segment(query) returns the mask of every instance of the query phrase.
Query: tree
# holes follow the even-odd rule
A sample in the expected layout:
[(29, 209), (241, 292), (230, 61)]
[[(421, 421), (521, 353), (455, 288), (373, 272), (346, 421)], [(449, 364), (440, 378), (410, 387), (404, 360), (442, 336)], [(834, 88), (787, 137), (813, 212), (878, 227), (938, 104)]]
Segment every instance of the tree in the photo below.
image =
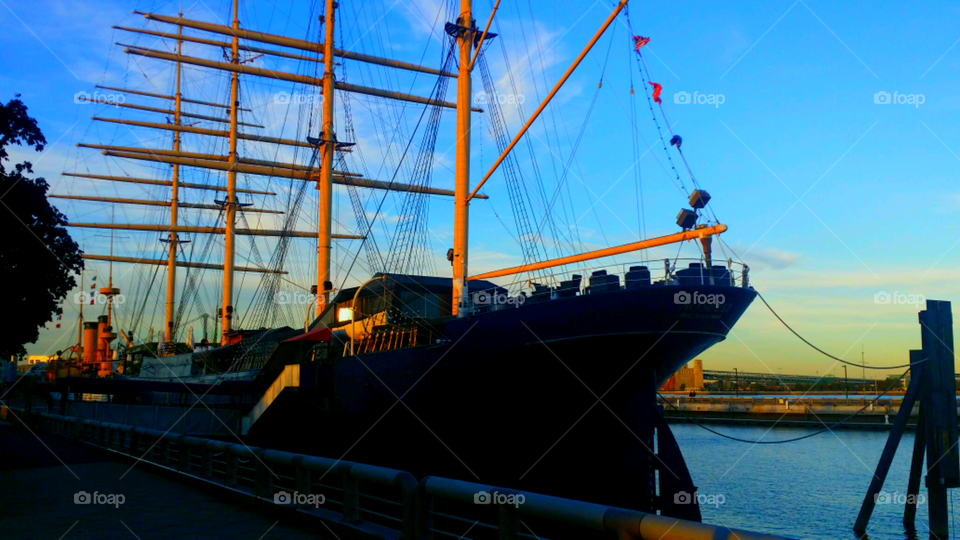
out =
[(32, 164), (27, 161), (13, 165), (12, 171), (7, 169), (8, 145), (32, 147), (37, 152), (43, 151), (46, 141), (35, 119), (31, 118), (19, 94), (4, 105), (0, 103), (0, 233), (3, 237), (0, 247), (0, 279), (12, 301), (7, 304), (7, 312), (0, 335), (0, 359), (25, 354), (24, 344), (37, 342), (40, 328), (63, 311), (59, 305), (76, 283), (74, 275), (83, 269), (82, 253), (65, 228), (67, 221), (64, 215), (50, 205), (46, 196), (49, 186), (43, 178), (29, 178), (33, 173)]

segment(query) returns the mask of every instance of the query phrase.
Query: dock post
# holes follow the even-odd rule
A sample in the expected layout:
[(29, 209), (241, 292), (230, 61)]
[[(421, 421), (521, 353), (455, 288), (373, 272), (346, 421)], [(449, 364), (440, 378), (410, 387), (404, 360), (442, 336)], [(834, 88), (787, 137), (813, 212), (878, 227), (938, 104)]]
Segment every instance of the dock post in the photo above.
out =
[(931, 534), (943, 537), (948, 535), (949, 519), (947, 488), (960, 487), (960, 461), (957, 448), (958, 434), (955, 370), (953, 351), (952, 316), (950, 302), (927, 300), (927, 309), (919, 314), (921, 329), (923, 356), (927, 359), (921, 367), (924, 374), (924, 390), (922, 404), (925, 413), (924, 424), (927, 453), (927, 471), (926, 484), (928, 489), (930, 529)]
[(191, 458), (191, 450), (184, 440), (186, 435), (182, 435), (177, 436), (177, 471), (182, 472), (188, 472)]
[(233, 447), (229, 446), (224, 450), (225, 469), (224, 484), (232, 487), (237, 485), (238, 467), (238, 457)]
[(160, 463), (168, 467), (171, 463), (170, 454), (171, 441), (164, 434), (159, 441), (160, 449)]
[(498, 540), (517, 540), (519, 537), (517, 533), (519, 519), (514, 507), (507, 504), (502, 504), (498, 506)]
[(920, 411), (908, 485), (908, 491), (904, 515), (904, 525), (912, 529), (915, 520), (917, 500), (925, 449), (927, 465), (926, 483), (929, 499), (929, 530), (933, 537), (949, 537), (949, 514), (947, 489), (960, 487), (960, 452), (957, 448), (958, 433), (955, 370), (951, 304), (945, 301), (927, 300), (926, 309), (918, 314), (921, 326), (922, 350), (910, 351), (911, 379), (890, 435), (854, 527), (855, 534), (864, 534), (873, 509), (915, 401), (919, 399)]
[[(865, 532), (890, 467), (908, 420), (921, 388), (923, 370), (919, 370), (912, 376), (896, 417), (890, 434), (884, 448), (856, 520), (854, 530), (858, 535)], [(910, 351), (910, 363), (918, 361), (922, 351)]]
[(416, 538), (419, 540), (431, 540), (434, 538), (433, 531), (433, 497), (429, 493), (426, 486), (431, 477), (427, 476), (420, 480), (417, 486), (415, 503), (416, 509)]
[(205, 442), (201, 447), (201, 459), (200, 476), (204, 478), (213, 478), (213, 456), (214, 452), (211, 446), (217, 444), (217, 442), (211, 440)]
[(296, 487), (296, 492), (307, 495), (312, 494), (311, 471), (303, 467), (302, 463), (304, 456), (297, 456), (290, 461), (293, 466), (295, 471)]
[(268, 499), (274, 497), (274, 490), (272, 472), (266, 465), (263, 459), (265, 454), (265, 450), (257, 448), (252, 450), (251, 458), (255, 460), (254, 465), (254, 491), (256, 496)]
[(343, 521), (349, 523), (358, 523), (361, 521), (360, 516), (360, 493), (359, 482), (351, 473), (352, 463), (341, 463), (337, 465), (338, 472), (342, 479), (343, 499), (342, 513)]
[(923, 407), (921, 403), (919, 414), (911, 464), (908, 482), (908, 487), (903, 522), (905, 527), (911, 530), (915, 529), (915, 519), (917, 508), (917, 498), (919, 494), (919, 490), (925, 450), (924, 415)]

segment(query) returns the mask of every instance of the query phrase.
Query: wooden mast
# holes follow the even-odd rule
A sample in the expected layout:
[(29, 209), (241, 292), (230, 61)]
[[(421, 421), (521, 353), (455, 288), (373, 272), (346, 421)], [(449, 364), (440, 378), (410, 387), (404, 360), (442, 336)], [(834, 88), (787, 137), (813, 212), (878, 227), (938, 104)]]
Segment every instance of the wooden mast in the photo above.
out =
[[(221, 344), (226, 344), (227, 336), (232, 330), (233, 304), (233, 280), (235, 256), (235, 226), (237, 206), (236, 189), (237, 136), (239, 88), (238, 71), (233, 71), (231, 76), (229, 160), (230, 169), (228, 171), (227, 196), (224, 202), (225, 208), (225, 236), (224, 241), (225, 247), (222, 307)], [(231, 44), (231, 63), (239, 67), (238, 37), (234, 32)], [(235, 33), (239, 28), (238, 13), (238, 0), (233, 1), (233, 27)]]
[(682, 232), (621, 245), (544, 261), (530, 263), (505, 269), (497, 270), (471, 276), (467, 280), (484, 280), (570, 264), (612, 256), (625, 253), (697, 239), (703, 240), (727, 231), (727, 225), (717, 224), (712, 226), (688, 230)]
[[(315, 86), (322, 86), (322, 80), (314, 77), (238, 64), (210, 60), (189, 56), (181, 56), (180, 61), (187, 64), (279, 80)], [(457, 104), (420, 96), (345, 83), (336, 83), (335, 87), (340, 90), (374, 96), (430, 105), (437, 104), (447, 108), (455, 109)], [(128, 47), (122, 50), (128, 54), (169, 61), (177, 61), (176, 55), (132, 47)], [(134, 107), (127, 104), (111, 102), (105, 100), (87, 99), (89, 101), (150, 111), (140, 106)], [(475, 108), (475, 112), (483, 112), (482, 108)], [(210, 117), (200, 118), (212, 121)], [(264, 127), (259, 125), (251, 127)]]
[[(359, 236), (332, 234), (332, 195), (334, 183), (358, 187), (449, 196), (457, 195), (459, 231), (456, 244), (461, 248), (463, 266), (458, 273), (462, 295), (466, 280), (466, 208), (469, 192), (469, 155), (470, 111), (483, 112), (471, 106), (470, 67), (475, 38), (478, 34), (471, 13), (470, 0), (464, 0), (460, 21), (462, 31), (457, 34), (462, 60), (457, 74), (406, 63), (334, 49), (336, 0), (326, 0), (324, 43), (316, 43), (239, 29), (238, 0), (232, 1), (232, 26), (222, 26), (183, 19), (182, 8), (177, 18), (144, 14), (148, 19), (176, 25), (178, 30), (158, 37), (178, 40), (174, 55), (128, 45), (124, 52), (176, 63), (176, 92), (172, 95), (113, 88), (136, 95), (173, 101), (172, 110), (81, 96), (80, 100), (171, 116), (173, 121), (167, 124), (103, 118), (95, 120), (175, 132), (173, 150), (83, 145), (92, 148), (101, 148), (106, 156), (171, 164), (172, 180), (166, 181), (97, 174), (64, 173), (64, 176), (172, 187), (171, 202), (143, 200), (64, 196), (69, 199), (154, 206), (171, 206), (170, 224), (153, 226), (126, 224), (71, 223), (78, 227), (168, 232), (169, 246), (165, 259), (152, 259), (142, 264), (156, 264), (161, 260), (168, 268), (164, 342), (174, 341), (177, 267), (200, 267), (177, 259), (180, 233), (224, 234), (223, 289), (218, 314), (221, 318), (221, 343), (225, 343), (233, 329), (235, 271), (262, 271), (235, 267), (237, 235), (309, 237), (318, 239), (318, 311), (330, 300), (331, 242), (338, 239), (363, 239)], [(448, 190), (365, 179), (362, 175), (333, 170), (333, 158), (337, 150), (334, 129), (334, 91), (350, 92), (396, 100), (453, 108), (458, 110), (457, 189)], [(239, 90), (239, 73), (320, 87), (324, 98), (319, 169), (316, 173), (305, 166), (239, 158), (238, 139), (283, 145), (317, 148), (315, 144), (291, 139), (264, 137), (237, 131), (242, 126), (257, 128), (264, 127), (239, 121)], [(316, 181), (319, 192), (317, 231), (311, 232), (237, 229), (238, 193), (275, 194), (237, 188), (237, 173)], [(458, 103), (442, 102), (436, 99), (336, 82), (334, 66), (339, 57), (417, 72), (458, 78)], [(239, 44), (240, 39), (276, 44), (322, 54), (323, 76), (316, 78), (246, 66), (238, 53), (256, 49)], [(184, 98), (182, 90), (183, 67), (191, 64), (231, 72), (231, 97), (229, 105)], [(216, 201), (225, 214), (224, 227), (185, 227), (178, 222), (180, 208), (210, 209), (206, 206), (179, 202), (180, 188), (226, 191), (225, 201)], [(183, 27), (230, 35), (230, 58), (222, 62), (184, 56), (184, 43), (229, 44), (185, 36)], [(227, 156), (182, 152), (182, 132), (230, 139)], [(185, 166), (228, 172), (226, 187), (181, 182), (180, 172)], [(182, 112), (184, 102), (230, 110), (228, 118)], [(230, 124), (229, 130), (208, 129), (189, 124), (193, 119), (205, 122)], [(105, 261), (138, 262), (111, 256), (90, 256)], [(266, 55), (279, 52), (258, 50)]]
[[(107, 305), (107, 315), (108, 327), (112, 322), (112, 294), (108, 296)], [(108, 277), (108, 285), (107, 290), (111, 292), (113, 288), (112, 277), (112, 267), (113, 263), (111, 260), (108, 267), (109, 268)], [(111, 230), (110, 237), (110, 256), (113, 257), (114, 234), (113, 230)]]
[(461, 27), (458, 33), (459, 56), (457, 84), (455, 190), (454, 243), (452, 257), (453, 293), (451, 306), (454, 316), (461, 312), (461, 304), (465, 302), (468, 294), (466, 278), (468, 274), (468, 239), (470, 179), (470, 145), (472, 86), (470, 66), (475, 27), (472, 12), (471, 0), (461, 0), (461, 14), (456, 24)]
[[(60, 175), (62, 176), (109, 181), (123, 183), (130, 183), (147, 185), (172, 186), (172, 181), (157, 180), (119, 176), (101, 175), (65, 172)], [(226, 187), (216, 185), (179, 182), (179, 188), (213, 191), (226, 191)], [(269, 196), (275, 196), (276, 193), (267, 191), (253, 190), (237, 189), (237, 193), (242, 193)], [(185, 205), (181, 203), (181, 208)]]
[[(141, 15), (150, 20), (171, 24), (181, 24), (186, 27), (227, 36), (238, 36), (242, 39), (297, 49), (313, 53), (322, 52), (326, 49), (325, 44), (318, 44), (314, 42), (291, 38), (284, 36), (248, 30), (239, 30), (225, 26), (186, 19), (177, 20), (172, 17), (157, 14), (134, 11), (134, 14)], [(337, 49), (332, 49), (334, 54), (339, 57), (416, 72), (428, 74), (455, 77), (455, 74), (410, 63)], [(273, 55), (275, 51), (269, 51), (246, 48), (251, 52), (255, 52)], [(220, 43), (206, 43), (219, 47)], [(133, 31), (145, 33), (142, 29)], [(118, 28), (122, 30), (131, 30), (126, 28)]]
[(331, 231), (332, 221), (333, 158), (335, 149), (333, 125), (334, 107), (334, 56), (333, 52), (335, 11), (337, 4), (334, 0), (326, 0), (325, 14), (324, 71), (322, 86), (323, 97), (320, 157), (320, 166), (317, 185), (318, 193), (318, 247), (316, 315), (320, 315), (329, 300), (330, 284), (330, 273), (332, 249)]
[[(178, 235), (175, 229), (178, 224), (178, 210), (179, 164), (172, 164), (172, 195), (170, 207), (170, 221), (171, 229), (169, 233), (165, 322), (165, 343), (171, 346), (171, 351), (176, 349), (172, 346), (175, 338), (174, 333), (174, 312), (176, 285), (176, 258), (178, 243)], [(181, 65), (179, 60), (176, 64), (176, 76), (174, 102), (174, 125), (178, 127), (181, 123), (180, 115), (181, 103)], [(175, 152), (180, 152), (180, 131), (174, 131), (173, 148)], [(177, 55), (180, 56), (182, 52), (182, 40), (178, 37), (182, 35), (182, 26), (178, 25)], [(182, 7), (178, 15), (182, 18)]]
[[(51, 194), (47, 198), (54, 198), (94, 202), (103, 202), (108, 203), (166, 207), (170, 208), (172, 201), (139, 199), (117, 198), (63, 195)], [(223, 206), (212, 204), (178, 202), (177, 204), (178, 208), (188, 208), (220, 211)], [(245, 212), (276, 214), (283, 214), (283, 211), (260, 208), (256, 208), (246, 207)]]
[[(79, 313), (77, 350), (78, 358), (82, 358), (83, 344), (83, 328), (84, 324), (83, 311), (83, 307), (86, 302), (82, 300), (79, 305)], [(81, 277), (81, 284), (80, 288), (81, 292), (86, 292), (84, 269), (80, 271)], [(84, 300), (84, 297), (79, 297), (83, 300)]]

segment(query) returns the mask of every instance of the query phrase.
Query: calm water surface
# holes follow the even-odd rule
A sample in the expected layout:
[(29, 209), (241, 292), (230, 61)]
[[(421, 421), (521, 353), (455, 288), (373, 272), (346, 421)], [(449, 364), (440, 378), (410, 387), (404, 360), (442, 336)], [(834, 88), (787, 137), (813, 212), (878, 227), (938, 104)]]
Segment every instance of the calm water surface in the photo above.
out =
[[(801, 441), (776, 445), (752, 445), (721, 438), (695, 425), (680, 424), (671, 426), (687, 462), (701, 498), (723, 504), (701, 506), (704, 522), (801, 538), (853, 539), (852, 527), (889, 432), (845, 430), (824, 433)], [(903, 504), (877, 504), (867, 532), (871, 540), (902, 540), (907, 537), (902, 524)], [(905, 496), (914, 436), (910, 431), (904, 435), (883, 490), (893, 496)], [(716, 425), (710, 427), (720, 432), (745, 439), (768, 441), (793, 438), (814, 431), (794, 428), (749, 427)], [(917, 514), (917, 526), (920, 538), (928, 538), (926, 505), (920, 505)], [(956, 535), (960, 521), (951, 518), (951, 536)], [(960, 511), (960, 493), (956, 493), (956, 510)], [(921, 486), (921, 495), (926, 498), (926, 489)], [(953, 502), (951, 498), (951, 515), (955, 516)]]

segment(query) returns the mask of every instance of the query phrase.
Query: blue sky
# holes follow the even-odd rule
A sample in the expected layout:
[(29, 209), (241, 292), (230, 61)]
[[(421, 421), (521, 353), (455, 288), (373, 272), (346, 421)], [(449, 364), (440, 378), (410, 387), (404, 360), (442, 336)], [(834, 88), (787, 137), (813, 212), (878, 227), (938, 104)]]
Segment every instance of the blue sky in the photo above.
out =
[[(919, 343), (915, 304), (875, 304), (875, 295), (882, 292), (955, 300), (958, 296), (960, 189), (960, 118), (958, 5), (946, 2), (801, 2), (692, 3), (630, 2), (633, 32), (653, 38), (643, 51), (653, 79), (663, 86), (664, 110), (684, 142), (683, 150), (700, 184), (713, 195), (714, 212), (730, 229), (723, 240), (751, 265), (753, 283), (794, 327), (827, 350), (858, 360), (862, 343), (869, 365), (901, 364)], [(51, 144), (36, 169), (52, 183), (54, 193), (113, 193), (116, 188), (59, 179), (61, 170), (108, 170), (100, 155), (72, 147), (78, 141), (165, 147), (165, 139), (91, 124), (90, 115), (149, 119), (108, 106), (75, 105), (73, 95), (100, 82), (144, 90), (173, 87), (170, 67), (150, 60), (135, 65), (112, 41), (148, 45), (152, 42), (110, 29), (110, 25), (145, 26), (132, 9), (174, 15), (178, 6), (171, 2), (4, 1), (0, 16), (6, 30), (0, 38), (0, 99), (20, 92)], [(630, 75), (643, 96), (623, 15), (564, 87), (530, 136), (540, 170), (550, 177), (570, 164), (568, 202), (587, 246), (619, 244), (639, 237), (628, 109)], [(528, 115), (614, 6), (605, 0), (594, 3), (548, 2), (504, 2), (496, 18)], [(414, 62), (439, 63), (441, 22), (432, 24), (443, 3), (428, 0), (366, 3), (362, 8), (343, 0), (344, 46)], [(834, 365), (796, 341), (758, 302), (725, 342), (703, 355), (707, 367), (820, 374)], [(495, 174), (485, 189), (492, 201), (473, 204), (471, 251), (477, 271), (518, 263), (521, 254), (508, 233), (512, 219), (503, 177)], [(663, 170), (667, 158), (656, 145), (639, 161), (648, 236), (673, 232), (675, 212), (686, 203)], [(308, 38), (307, 23), (319, 14), (306, 3), (240, 2), (243, 27)], [(441, 258), (451, 239), (452, 204), (436, 197), (430, 204), (431, 244), (439, 271), (448, 272)], [(473, 181), (486, 171), (496, 155), (487, 120), (475, 117)], [(229, 2), (183, 3), (189, 17), (215, 22), (229, 20)], [(382, 150), (375, 121), (355, 109), (359, 142), (372, 157)], [(186, 76), (198, 93), (224, 102), (225, 78), (203, 79), (196, 70)], [(501, 47), (495, 41), (487, 53), (499, 91), (510, 93)], [(269, 104), (269, 96), (289, 87), (269, 81), (256, 81), (246, 91), (254, 105)], [(638, 131), (646, 148), (658, 138), (644, 101), (638, 99)], [(130, 233), (117, 249), (161, 255), (156, 241)], [(434, 168), (434, 186), (452, 187), (453, 154), (441, 154)], [(43, 353), (71, 340), (50, 325), (30, 352)], [(396, 84), (412, 93), (427, 94), (433, 81), (399, 74)], [(77, 231), (85, 250), (102, 253), (107, 240), (101, 232)], [(439, 130), (438, 152), (452, 146), (453, 115), (447, 113)], [(574, 162), (567, 158), (596, 93), (597, 98)], [(260, 116), (304, 122), (306, 111), (279, 113), (265, 106)], [(253, 65), (304, 72), (297, 64), (257, 58)], [(675, 103), (677, 92), (686, 92), (721, 105)], [(58, 204), (71, 218), (96, 211), (94, 206)], [(345, 229), (354, 225), (347, 196), (339, 195)], [(161, 169), (132, 164), (125, 171), (161, 175)], [(491, 2), (474, 6), (479, 25), (486, 20)], [(517, 111), (505, 108), (511, 135), (519, 126)], [(303, 248), (301, 280), (309, 277), (309, 247)], [(420, 110), (406, 107), (401, 114), (410, 127)], [(518, 155), (526, 172), (533, 168), (525, 149)], [(364, 72), (356, 63), (344, 64), (353, 77)], [(149, 222), (162, 220), (161, 213), (143, 212)], [(129, 273), (124, 289), (138, 287)], [(339, 255), (345, 260), (353, 253), (346, 245)], [(373, 167), (383, 178), (390, 167)]]

